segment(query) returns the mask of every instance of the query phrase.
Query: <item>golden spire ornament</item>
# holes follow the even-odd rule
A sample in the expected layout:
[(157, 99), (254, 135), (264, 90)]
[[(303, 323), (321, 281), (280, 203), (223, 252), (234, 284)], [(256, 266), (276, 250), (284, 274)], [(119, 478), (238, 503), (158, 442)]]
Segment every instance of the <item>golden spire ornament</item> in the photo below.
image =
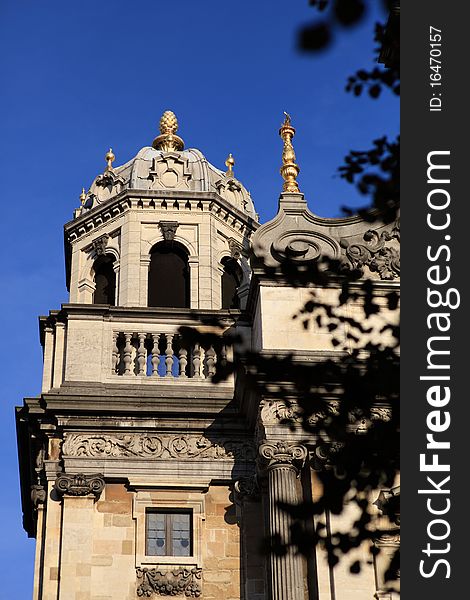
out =
[(107, 166), (106, 171), (112, 171), (114, 170), (112, 164), (114, 162), (115, 158), (115, 156), (112, 150), (112, 148), (110, 148), (105, 157), (105, 159), (107, 162)]
[(165, 151), (165, 152), (180, 151), (184, 149), (184, 142), (176, 133), (178, 129), (178, 121), (175, 114), (171, 111), (165, 111), (160, 120), (160, 135), (155, 138), (152, 145), (155, 149)]
[(85, 203), (87, 194), (86, 196), (86, 194), (84, 186), (80, 195), (80, 200), (82, 207)]
[(285, 119), (279, 131), (279, 134), (284, 143), (282, 158), (282, 165), (280, 169), (280, 173), (284, 180), (283, 192), (294, 193), (300, 193), (299, 187), (296, 179), (300, 171), (299, 167), (296, 163), (296, 158), (292, 142), (292, 140), (295, 134), (295, 130), (291, 123), (291, 118), (289, 114), (284, 111)]
[(227, 158), (225, 162), (225, 164), (227, 167), (226, 176), (229, 177), (234, 177), (234, 173), (233, 168), (235, 164), (235, 161), (231, 153), (230, 153)]

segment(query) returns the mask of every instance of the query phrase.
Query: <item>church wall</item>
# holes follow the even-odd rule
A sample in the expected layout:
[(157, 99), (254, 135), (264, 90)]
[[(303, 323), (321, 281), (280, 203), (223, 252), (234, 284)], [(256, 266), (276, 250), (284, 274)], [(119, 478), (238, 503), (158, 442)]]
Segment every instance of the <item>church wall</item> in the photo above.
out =
[[(42, 589), (42, 600), (133, 600), (137, 597), (136, 590), (143, 580), (137, 576), (137, 568), (156, 568), (163, 572), (183, 567), (202, 569), (202, 600), (241, 600), (240, 563), (240, 530), (230, 490), (227, 485), (212, 485), (205, 491), (178, 489), (155, 489), (142, 487), (130, 492), (122, 483), (107, 483), (99, 499), (88, 496), (64, 496), (61, 500), (52, 494), (47, 501), (48, 522), (46, 540), (38, 535), (37, 544), (44, 547), (45, 556), (41, 581), (37, 578), (35, 586)], [(172, 508), (193, 509), (194, 548), (192, 557), (163, 557), (145, 556), (145, 508)], [(249, 563), (247, 584), (251, 600), (264, 600), (262, 574), (260, 578), (259, 556)], [(250, 519), (251, 532), (247, 538), (250, 543), (258, 542), (256, 525), (260, 523), (258, 515), (257, 521)]]
[[(269, 286), (261, 285), (253, 330), (255, 349), (270, 350), (280, 349), (300, 351), (333, 351), (331, 332), (325, 327), (319, 327), (310, 313), (300, 314), (301, 310), (312, 297), (311, 289), (305, 288), (295, 288), (283, 286)], [(369, 341), (384, 344), (395, 342), (392, 335), (381, 331), (386, 323), (398, 323), (399, 316), (398, 311), (390, 311), (387, 307), (387, 299), (378, 292), (374, 296), (374, 301), (380, 306), (380, 312), (365, 319), (361, 299), (348, 301), (344, 307), (339, 307), (339, 289), (315, 289), (313, 299), (336, 308), (336, 313), (354, 319), (372, 329), (371, 333), (362, 336), (358, 343), (345, 339), (351, 327), (347, 324), (340, 324), (334, 336), (352, 348), (356, 346), (362, 347)], [(308, 318), (308, 329), (301, 323)], [(323, 314), (318, 310), (313, 315)], [(325, 321), (329, 323), (329, 318), (325, 316)]]

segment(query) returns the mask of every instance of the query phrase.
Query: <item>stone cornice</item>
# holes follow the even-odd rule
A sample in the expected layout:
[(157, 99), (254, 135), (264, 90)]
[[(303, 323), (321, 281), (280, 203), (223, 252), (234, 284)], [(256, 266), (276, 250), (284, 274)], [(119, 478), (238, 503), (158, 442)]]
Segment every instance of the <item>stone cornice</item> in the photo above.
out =
[[(64, 225), (66, 240), (70, 242), (93, 230), (130, 209), (137, 208), (138, 200), (153, 200), (178, 199), (206, 203), (208, 207), (212, 203), (231, 214), (247, 228), (254, 231), (260, 226), (254, 219), (241, 211), (215, 192), (206, 192), (159, 190), (146, 190), (126, 189), (112, 199), (97, 206), (91, 210), (84, 213), (75, 219), (68, 222)], [(182, 206), (178, 212), (185, 212)]]
[(39, 316), (40, 343), (44, 346), (44, 334), (47, 327), (53, 328), (57, 322), (65, 322), (69, 319), (82, 318), (111, 321), (141, 322), (146, 324), (154, 322), (159, 324), (166, 323), (177, 323), (181, 325), (199, 327), (213, 324), (214, 322), (226, 324), (228, 328), (240, 323), (249, 324), (247, 313), (236, 309), (220, 310), (173, 308), (123, 307), (119, 306), (84, 304), (62, 304), (62, 308), (58, 310), (51, 310), (48, 315)]

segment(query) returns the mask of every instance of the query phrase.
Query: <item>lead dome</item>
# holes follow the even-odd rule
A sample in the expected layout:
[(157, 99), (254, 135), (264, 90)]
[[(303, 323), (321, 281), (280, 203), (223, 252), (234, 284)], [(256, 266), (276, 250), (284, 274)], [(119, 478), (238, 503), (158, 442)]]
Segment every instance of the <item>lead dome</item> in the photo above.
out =
[(160, 121), (160, 134), (155, 139), (152, 146), (143, 147), (136, 156), (122, 166), (113, 167), (114, 155), (111, 149), (106, 156), (107, 166), (104, 172), (96, 177), (82, 202), (82, 210), (87, 211), (115, 196), (125, 189), (148, 191), (165, 191), (215, 193), (246, 215), (256, 219), (254, 205), (249, 193), (243, 185), (233, 174), (233, 159), (230, 155), (230, 164), (227, 171), (220, 170), (210, 163), (199, 149), (192, 148), (184, 149), (184, 142), (176, 133), (178, 126), (176, 116), (170, 111), (166, 111)]

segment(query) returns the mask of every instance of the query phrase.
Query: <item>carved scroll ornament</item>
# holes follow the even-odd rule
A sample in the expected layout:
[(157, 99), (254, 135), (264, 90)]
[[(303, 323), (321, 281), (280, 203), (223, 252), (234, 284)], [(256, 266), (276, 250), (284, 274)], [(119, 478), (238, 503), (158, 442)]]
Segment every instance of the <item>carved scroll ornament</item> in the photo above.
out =
[(202, 574), (202, 568), (185, 568), (181, 567), (170, 571), (164, 571), (157, 568), (150, 569), (144, 568), (137, 568), (136, 574), (138, 579), (143, 579), (137, 589), (137, 595), (140, 597), (144, 596), (149, 597), (154, 594), (162, 596), (176, 596), (180, 595), (188, 597), (200, 597), (202, 594), (201, 584)]
[(285, 442), (265, 442), (259, 446), (259, 453), (262, 459), (266, 461), (268, 468), (284, 465), (290, 465), (297, 468), (301, 468), (303, 465), (307, 456), (307, 449), (302, 445)]
[(134, 457), (172, 459), (191, 459), (195, 458), (215, 460), (221, 459), (254, 460), (256, 454), (254, 446), (251, 442), (242, 442), (235, 439), (222, 439), (213, 442), (203, 436), (174, 435), (170, 436), (152, 436), (141, 434), (115, 435), (99, 434), (73, 434), (67, 434), (63, 447), (63, 455), (69, 457), (109, 458), (120, 457)]
[(363, 239), (366, 243), (362, 244), (357, 243), (351, 244), (345, 239), (341, 240), (341, 246), (345, 249), (346, 255), (353, 269), (363, 272), (365, 265), (373, 272), (377, 272), (381, 280), (392, 280), (400, 277), (400, 254), (399, 249), (386, 244), (394, 239), (400, 241), (400, 229), (398, 221), (391, 231), (382, 231), (379, 235), (378, 231), (371, 229), (364, 234)]
[(70, 474), (60, 473), (57, 477), (54, 486), (55, 490), (61, 495), (80, 496), (92, 495), (99, 497), (104, 488), (105, 482), (102, 474), (90, 475), (86, 475), (81, 473), (77, 474)]

